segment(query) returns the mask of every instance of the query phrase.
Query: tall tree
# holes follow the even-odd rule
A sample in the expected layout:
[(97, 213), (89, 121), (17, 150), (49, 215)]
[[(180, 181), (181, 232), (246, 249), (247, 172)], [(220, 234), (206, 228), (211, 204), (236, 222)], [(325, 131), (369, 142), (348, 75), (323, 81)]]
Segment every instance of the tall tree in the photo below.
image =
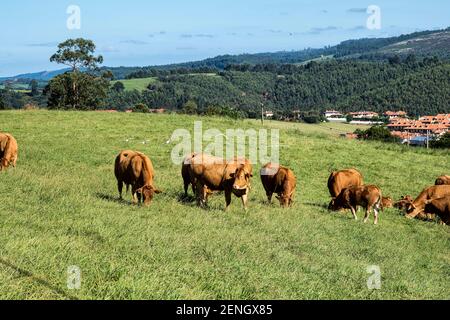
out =
[(58, 50), (55, 54), (51, 56), (50, 61), (55, 62), (59, 64), (63, 64), (71, 67), (73, 72), (79, 71), (81, 67), (82, 68), (86, 68), (92, 70), (98, 68), (98, 65), (103, 63), (103, 57), (100, 55), (96, 57), (94, 54), (96, 47), (93, 41), (81, 38), (76, 39), (69, 39), (63, 42), (58, 45)]
[(109, 86), (109, 81), (102, 77), (98, 77), (93, 74), (84, 73), (80, 71), (81, 67), (92, 71), (98, 69), (98, 65), (104, 61), (102, 56), (94, 57), (96, 45), (90, 40), (79, 38), (77, 39), (70, 39), (58, 45), (58, 50), (50, 59), (50, 61), (70, 66), (72, 71), (56, 77), (52, 79), (46, 87), (45, 92), (48, 97), (48, 108), (55, 108), (88, 109), (95, 109), (102, 105), (103, 101), (106, 97), (106, 92)]

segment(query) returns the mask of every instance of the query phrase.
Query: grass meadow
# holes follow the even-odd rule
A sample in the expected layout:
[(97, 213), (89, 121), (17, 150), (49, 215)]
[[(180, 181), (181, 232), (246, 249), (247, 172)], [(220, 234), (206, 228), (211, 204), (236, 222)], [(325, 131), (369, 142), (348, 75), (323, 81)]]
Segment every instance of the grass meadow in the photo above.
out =
[[(213, 196), (208, 210), (198, 209), (194, 202), (183, 201), (180, 167), (172, 164), (170, 156), (174, 143), (166, 144), (175, 129), (185, 128), (193, 132), (194, 121), (202, 120), (204, 129), (261, 128), (258, 121), (169, 115), (117, 114), (90, 112), (0, 111), (0, 131), (13, 133), (20, 145), (18, 167), (0, 175), (0, 299), (450, 299), (450, 228), (436, 223), (406, 220), (395, 208), (381, 213), (380, 225), (366, 224), (352, 220), (349, 212), (329, 213), (326, 208), (330, 198), (326, 185), (331, 168), (356, 167), (363, 172), (366, 182), (379, 185), (385, 194), (396, 199), (405, 194), (417, 195), (425, 187), (433, 184), (438, 175), (450, 172), (450, 153), (342, 139), (338, 134), (355, 129), (343, 124), (308, 125), (267, 122), (265, 126), (281, 129), (281, 163), (294, 169), (299, 181), (294, 207), (287, 210), (266, 203), (265, 195), (257, 173), (253, 179), (249, 211), (245, 213), (239, 200), (234, 196), (231, 211), (224, 213), (224, 195)], [(153, 160), (156, 172), (156, 185), (164, 191), (149, 208), (131, 205), (129, 193), (124, 202), (119, 202), (113, 168), (114, 157), (123, 149), (134, 149), (146, 153)], [(380, 266), (382, 286), (380, 290), (368, 290), (367, 266)], [(67, 268), (73, 264), (82, 270), (80, 290), (69, 290)], [(255, 174), (262, 166), (256, 165)]]
[(146, 90), (149, 85), (156, 82), (158, 78), (150, 77), (148, 78), (144, 78), (130, 79), (117, 81), (113, 81), (112, 80), (111, 85), (113, 85), (117, 82), (121, 82), (124, 84), (125, 90), (129, 91), (136, 90), (141, 91)]

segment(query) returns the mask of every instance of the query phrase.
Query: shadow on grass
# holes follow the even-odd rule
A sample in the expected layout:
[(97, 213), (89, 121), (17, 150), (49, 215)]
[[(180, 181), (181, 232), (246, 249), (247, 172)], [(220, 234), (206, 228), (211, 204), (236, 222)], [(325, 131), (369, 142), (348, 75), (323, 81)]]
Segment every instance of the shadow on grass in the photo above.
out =
[(330, 205), (322, 203), (318, 203), (306, 202), (308, 203), (304, 203), (304, 205), (309, 206), (321, 208), (327, 210), (328, 210), (328, 206)]
[(19, 267), (7, 261), (2, 258), (0, 258), (0, 264), (1, 264), (13, 270), (18, 273), (19, 273), (20, 277), (27, 277), (31, 279), (32, 281), (37, 283), (42, 286), (43, 286), (66, 299), (73, 300), (79, 300), (78, 298), (70, 295), (65, 291), (64, 290), (53, 285), (47, 281), (38, 277), (37, 277), (30, 272)]
[(101, 193), (96, 193), (95, 196), (100, 199), (105, 201), (119, 203), (117, 204), (130, 205), (134, 204), (130, 201), (125, 200), (117, 197)]

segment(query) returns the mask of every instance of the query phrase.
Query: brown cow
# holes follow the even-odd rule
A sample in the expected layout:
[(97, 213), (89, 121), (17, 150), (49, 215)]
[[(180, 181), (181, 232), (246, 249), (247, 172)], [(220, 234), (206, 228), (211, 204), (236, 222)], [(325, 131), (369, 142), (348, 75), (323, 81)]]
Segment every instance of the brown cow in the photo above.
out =
[(352, 186), (343, 190), (336, 199), (334, 199), (330, 205), (330, 210), (337, 211), (341, 209), (350, 209), (356, 221), (357, 217), (356, 213), (358, 206), (362, 206), (366, 211), (364, 222), (365, 224), (367, 222), (373, 207), (375, 215), (375, 219), (374, 224), (378, 223), (379, 212), (381, 208), (382, 201), (382, 197), (381, 190), (377, 187), (373, 185), (367, 185), (362, 186)]
[(277, 198), (280, 202), (280, 205), (285, 208), (292, 206), (295, 193), (296, 185), (296, 178), (292, 170), (288, 168), (281, 166), (277, 164), (269, 163), (261, 169), (261, 180), (267, 195), (269, 203), (271, 203), (273, 194), (276, 193), (278, 194)]
[(382, 197), (382, 208), (383, 212), (384, 210), (389, 208), (393, 208), (394, 204), (392, 198), (390, 197)]
[(252, 166), (248, 160), (244, 159), (236, 159), (228, 161), (220, 158), (205, 154), (195, 154), (191, 160), (190, 171), (190, 175), (196, 182), (196, 193), (198, 205), (203, 206), (207, 205), (207, 199), (210, 191), (225, 191), (226, 209), (227, 211), (231, 203), (232, 194), (242, 199), (243, 205), (247, 210), (248, 196), (250, 188), (250, 178), (253, 177), (252, 170)]
[(5, 133), (0, 133), (0, 171), (6, 170), (10, 165), (16, 167), (18, 156), (18, 145), (16, 139), (12, 135)]
[(445, 175), (438, 177), (436, 180), (435, 185), (450, 185), (450, 176), (446, 175)]
[(407, 213), (406, 217), (413, 219), (413, 218), (420, 217), (426, 214), (425, 207), (427, 201), (444, 197), (450, 195), (450, 185), (437, 185), (439, 186), (434, 186), (424, 189), (420, 195), (409, 205), (407, 209)]
[[(194, 195), (196, 195), (196, 181), (195, 177), (192, 177), (190, 168), (193, 157), (197, 155), (196, 153), (189, 154), (191, 155), (186, 156), (183, 162), (182, 166), (182, 170), (181, 172), (183, 180), (184, 186), (185, 197), (188, 197), (188, 190), (190, 185), (191, 185)], [(206, 191), (208, 196), (213, 194), (213, 192), (206, 187)]]
[(131, 184), (133, 201), (136, 204), (143, 200), (144, 204), (148, 206), (151, 202), (155, 194), (162, 193), (154, 185), (154, 171), (152, 163), (150, 159), (142, 153), (129, 150), (127, 150), (120, 153), (115, 160), (115, 173), (118, 183), (118, 189), (121, 200), (122, 198), (123, 184), (127, 185), (127, 192)]
[(361, 173), (355, 169), (347, 169), (344, 170), (332, 172), (328, 180), (328, 188), (331, 196), (333, 200), (337, 198), (342, 191), (343, 190), (351, 186), (359, 186), (363, 185), (363, 178)]
[(438, 199), (428, 200), (426, 201), (425, 210), (425, 212), (434, 214), (440, 217), (443, 223), (447, 225), (450, 225), (450, 195)]

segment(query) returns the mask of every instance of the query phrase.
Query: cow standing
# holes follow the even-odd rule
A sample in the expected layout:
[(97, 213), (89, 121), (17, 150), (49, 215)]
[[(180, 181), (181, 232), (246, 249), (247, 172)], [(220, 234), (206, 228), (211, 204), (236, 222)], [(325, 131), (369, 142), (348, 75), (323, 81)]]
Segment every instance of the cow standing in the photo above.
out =
[(437, 185), (439, 186), (434, 186), (424, 189), (418, 197), (411, 203), (409, 205), (407, 209), (407, 213), (406, 217), (412, 219), (417, 217), (421, 218), (428, 213), (425, 209), (426, 203), (431, 200), (445, 197), (450, 195), (450, 185)]
[(18, 157), (18, 145), (16, 139), (12, 135), (5, 133), (0, 133), (0, 172), (7, 169), (11, 164), (15, 168), (17, 163)]
[(269, 203), (271, 203), (273, 194), (276, 193), (281, 206), (285, 208), (292, 206), (296, 188), (296, 179), (295, 175), (292, 170), (286, 167), (281, 166), (277, 164), (269, 163), (261, 169), (260, 176), (261, 174), (261, 180), (267, 195)]
[(382, 202), (382, 195), (381, 191), (377, 186), (371, 185), (365, 186), (352, 186), (343, 190), (336, 199), (334, 199), (330, 205), (330, 210), (337, 211), (341, 209), (351, 209), (354, 219), (357, 220), (356, 211), (357, 213), (358, 206), (362, 206), (366, 211), (364, 222), (365, 224), (367, 222), (373, 207), (375, 218), (374, 224), (378, 224), (379, 212), (381, 208)]
[(151, 161), (147, 156), (142, 153), (129, 150), (127, 150), (120, 153), (115, 160), (115, 174), (118, 184), (118, 189), (121, 200), (122, 198), (123, 184), (127, 185), (127, 192), (130, 185), (132, 188), (132, 198), (134, 203), (136, 204), (142, 201), (148, 206), (151, 202), (155, 194), (161, 193), (161, 191), (154, 186), (154, 169)]
[(348, 169), (344, 170), (332, 172), (328, 180), (328, 187), (332, 200), (336, 199), (340, 194), (343, 190), (351, 186), (359, 186), (363, 185), (363, 177), (361, 173), (355, 169)]
[(196, 184), (195, 192), (196, 190), (197, 201), (199, 206), (205, 206), (210, 192), (219, 191), (224, 191), (225, 194), (226, 206), (225, 210), (228, 210), (231, 203), (232, 194), (241, 199), (245, 209), (247, 209), (248, 203), (248, 197), (250, 189), (250, 178), (253, 177), (252, 170), (252, 166), (248, 160), (238, 158), (228, 161), (220, 158), (205, 154), (197, 154), (192, 157), (189, 169), (191, 178)]

